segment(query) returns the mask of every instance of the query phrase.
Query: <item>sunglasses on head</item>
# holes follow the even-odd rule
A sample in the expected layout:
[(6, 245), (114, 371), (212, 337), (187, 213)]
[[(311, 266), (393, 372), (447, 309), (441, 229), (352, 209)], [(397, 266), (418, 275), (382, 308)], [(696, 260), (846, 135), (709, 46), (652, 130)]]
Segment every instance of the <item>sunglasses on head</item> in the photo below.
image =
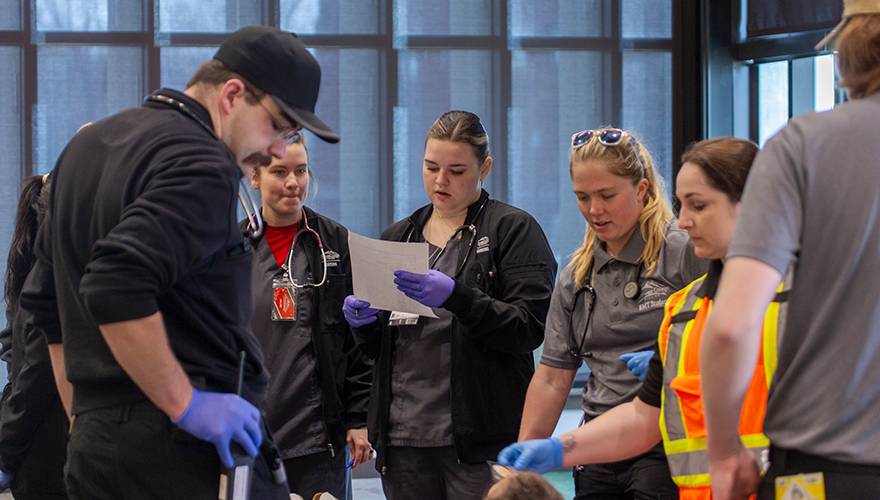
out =
[(609, 128), (600, 130), (584, 130), (572, 135), (571, 142), (572, 147), (578, 147), (586, 144), (595, 136), (599, 143), (605, 146), (618, 146), (625, 138), (629, 142), (643, 173), (643, 177), (647, 178), (647, 170), (640, 156), (637, 148), (630, 134), (625, 130), (614, 128)]

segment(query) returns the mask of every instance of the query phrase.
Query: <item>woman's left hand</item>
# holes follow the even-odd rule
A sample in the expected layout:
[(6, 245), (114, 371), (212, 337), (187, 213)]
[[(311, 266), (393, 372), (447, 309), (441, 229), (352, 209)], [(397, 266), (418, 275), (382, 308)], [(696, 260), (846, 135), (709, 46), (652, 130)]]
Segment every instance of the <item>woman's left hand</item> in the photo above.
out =
[(395, 278), (394, 282), (399, 290), (403, 292), (406, 296), (419, 302), (429, 307), (439, 307), (448, 299), (452, 292), (454, 287), (455, 281), (443, 273), (433, 269), (426, 275), (418, 274), (399, 270), (394, 272)]
[(367, 427), (356, 429), (349, 429), (347, 433), (347, 443), (351, 453), (352, 464), (350, 468), (353, 469), (368, 461), (372, 458), (373, 449), (368, 440), (368, 436)]

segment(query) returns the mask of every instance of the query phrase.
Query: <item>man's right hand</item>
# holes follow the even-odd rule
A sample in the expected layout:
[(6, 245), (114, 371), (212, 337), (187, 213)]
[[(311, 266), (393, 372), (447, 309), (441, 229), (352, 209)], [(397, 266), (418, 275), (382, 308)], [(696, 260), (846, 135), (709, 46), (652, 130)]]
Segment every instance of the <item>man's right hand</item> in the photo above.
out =
[(191, 400), (185, 412), (177, 419), (171, 421), (187, 432), (200, 439), (213, 443), (217, 449), (221, 459), (226, 467), (233, 467), (234, 463), (230, 448), (231, 441), (238, 442), (251, 457), (256, 456), (263, 439), (260, 424), (260, 412), (255, 406), (236, 394), (204, 392), (194, 388)]
[(359, 300), (353, 295), (348, 295), (345, 299), (343, 305), (343, 313), (346, 320), (352, 327), (358, 328), (376, 321), (377, 317), (378, 309), (371, 308), (369, 302)]

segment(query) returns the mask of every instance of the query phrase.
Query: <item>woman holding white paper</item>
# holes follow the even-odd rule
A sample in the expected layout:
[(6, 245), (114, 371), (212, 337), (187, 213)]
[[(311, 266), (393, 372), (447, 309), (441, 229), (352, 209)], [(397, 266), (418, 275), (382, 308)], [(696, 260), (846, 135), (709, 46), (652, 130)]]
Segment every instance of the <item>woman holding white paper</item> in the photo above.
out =
[[(255, 168), (251, 176), (252, 186), (260, 191), (263, 203), (261, 213), (266, 225), (264, 235), (248, 240), (254, 251), (252, 281), (255, 309), (252, 326), (265, 356), (264, 364), (271, 374), (266, 401), (262, 409), (278, 446), (287, 475), (290, 491), (311, 499), (316, 493), (329, 492), (340, 499), (351, 498), (349, 465), (355, 467), (369, 460), (372, 449), (366, 437), (366, 417), (371, 371), (368, 361), (358, 350), (347, 326), (338, 313), (343, 300), (351, 290), (351, 274), (346, 227), (303, 206), (309, 193), (311, 175), (305, 137), (297, 134), (288, 145), (284, 159), (274, 159), (270, 165)], [(350, 450), (350, 461), (346, 453), (346, 444)]]
[(396, 271), (395, 282), (406, 295), (433, 309), (438, 318), (414, 317), (370, 308), (370, 304), (349, 295), (342, 309), (363, 351), (375, 360), (369, 415), (370, 441), (378, 451), (377, 468), (382, 474), (384, 493), (389, 500), (418, 496), (425, 499), (480, 498), (491, 478), (487, 460), (492, 460), (503, 447), (516, 440), (526, 391), (534, 368), (532, 353), (543, 341), (544, 322), (549, 306), (557, 265), (539, 223), (523, 211), (489, 198), (481, 183), (492, 167), (487, 134), (476, 114), (453, 110), (438, 118), (428, 133), (422, 170), (425, 188), (431, 203), (383, 231), (382, 240), (429, 243), (429, 275)]

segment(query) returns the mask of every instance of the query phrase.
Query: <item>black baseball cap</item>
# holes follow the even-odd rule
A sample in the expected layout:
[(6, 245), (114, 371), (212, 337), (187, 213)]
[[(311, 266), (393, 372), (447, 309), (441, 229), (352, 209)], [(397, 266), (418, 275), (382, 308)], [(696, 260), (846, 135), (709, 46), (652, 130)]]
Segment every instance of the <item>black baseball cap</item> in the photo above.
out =
[(233, 32), (221, 45), (214, 57), (262, 91), (267, 93), (289, 117), (325, 141), (335, 143), (339, 141), (339, 136), (314, 114), (319, 92), (321, 73), (320, 66), (296, 35), (267, 26), (248, 26)]

